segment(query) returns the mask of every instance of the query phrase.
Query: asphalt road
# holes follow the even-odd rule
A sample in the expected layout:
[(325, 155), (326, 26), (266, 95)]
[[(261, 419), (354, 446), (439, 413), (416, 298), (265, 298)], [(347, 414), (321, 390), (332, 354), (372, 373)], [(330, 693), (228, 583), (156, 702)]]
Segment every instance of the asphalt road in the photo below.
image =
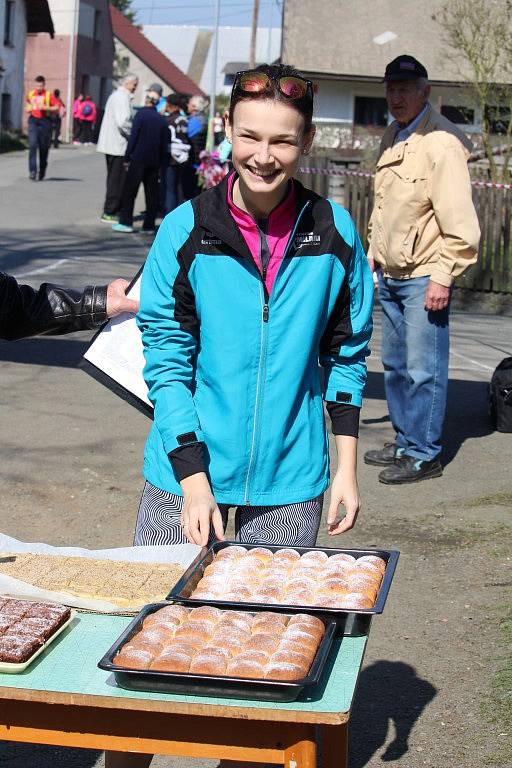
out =
[[(504, 739), (500, 723), (491, 724), (482, 716), (481, 703), (493, 699), (493, 679), (503, 656), (498, 623), (507, 600), (505, 585), (509, 582), (512, 498), (509, 474), (511, 436), (492, 432), (486, 413), (487, 383), (496, 364), (512, 351), (512, 318), (453, 313), (449, 400), (445, 427), (444, 477), (416, 485), (390, 489), (377, 483), (375, 468), (360, 465), (360, 483), (364, 506), (356, 528), (343, 538), (343, 545), (392, 547), (402, 550), (401, 563), (384, 616), (375, 619), (352, 722), (351, 768), (375, 768), (391, 761), (398, 767), (479, 768), (485, 759), (492, 765), (506, 765), (496, 753)], [(24, 540), (94, 547), (130, 545), (142, 482), (140, 467), (148, 420), (76, 367), (92, 334), (81, 333), (59, 338), (40, 338), (12, 343), (0, 342), (1, 379), (0, 396), (1, 471), (0, 526), (5, 533)], [(0, 156), (1, 230), (0, 268), (34, 287), (47, 280), (78, 287), (88, 283), (103, 283), (117, 276), (131, 277), (144, 261), (150, 242), (144, 234), (119, 235), (99, 221), (104, 191), (104, 160), (91, 148), (63, 148), (51, 152), (48, 178), (42, 183), (29, 182), (25, 153)], [(392, 437), (383, 390), (383, 374), (378, 352), (380, 326), (378, 310), (360, 438), (361, 452)], [(99, 753), (0, 744), (0, 766), (103, 766)], [(156, 758), (156, 766), (199, 763)], [(322, 530), (318, 543), (334, 545)]]

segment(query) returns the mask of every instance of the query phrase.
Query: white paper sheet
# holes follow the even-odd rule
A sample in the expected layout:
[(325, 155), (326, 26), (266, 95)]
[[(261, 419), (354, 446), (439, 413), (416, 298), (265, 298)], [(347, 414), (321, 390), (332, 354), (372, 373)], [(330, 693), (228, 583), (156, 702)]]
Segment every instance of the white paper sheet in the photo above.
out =
[[(91, 344), (84, 355), (84, 359), (90, 363), (148, 406), (153, 408), (147, 396), (148, 389), (142, 374), (144, 362), (141, 334), (136, 324), (135, 318), (132, 314), (124, 313), (108, 321), (104, 327)], [(134, 283), (127, 295), (132, 298), (140, 299), (140, 275)]]
[[(147, 546), (94, 550), (72, 547), (56, 547), (42, 543), (25, 543), (0, 533), (0, 554), (31, 552), (50, 555), (75, 556), (87, 558), (136, 562), (163, 563), (175, 563), (187, 568), (201, 550), (199, 546), (191, 544), (160, 546)], [(72, 595), (44, 590), (0, 573), (0, 594), (11, 597), (60, 602), (73, 607), (109, 613), (126, 613), (131, 611), (104, 601), (76, 597)], [(169, 584), (169, 592), (173, 585)]]

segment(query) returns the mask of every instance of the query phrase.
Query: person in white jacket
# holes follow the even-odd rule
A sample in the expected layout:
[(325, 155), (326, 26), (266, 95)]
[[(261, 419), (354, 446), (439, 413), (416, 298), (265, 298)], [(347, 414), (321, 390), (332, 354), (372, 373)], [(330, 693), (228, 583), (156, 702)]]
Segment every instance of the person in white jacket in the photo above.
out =
[(105, 154), (107, 168), (106, 195), (101, 220), (108, 223), (113, 223), (117, 221), (116, 215), (120, 208), (122, 190), (126, 172), (124, 158), (133, 118), (133, 95), (138, 85), (138, 78), (132, 74), (126, 74), (121, 81), (120, 85), (110, 96), (107, 101), (101, 126), (96, 150)]

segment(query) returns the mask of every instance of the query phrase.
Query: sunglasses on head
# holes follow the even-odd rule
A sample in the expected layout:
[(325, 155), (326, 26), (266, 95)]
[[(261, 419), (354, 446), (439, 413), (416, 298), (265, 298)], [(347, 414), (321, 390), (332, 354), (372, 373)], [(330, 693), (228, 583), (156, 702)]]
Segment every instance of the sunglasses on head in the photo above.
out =
[(279, 90), (283, 95), (292, 100), (300, 100), (306, 97), (312, 98), (313, 88), (312, 82), (299, 76), (285, 75), (274, 77), (262, 71), (249, 70), (237, 72), (233, 85), (233, 94), (238, 90), (248, 94), (259, 94), (272, 90), (272, 83), (276, 84)]

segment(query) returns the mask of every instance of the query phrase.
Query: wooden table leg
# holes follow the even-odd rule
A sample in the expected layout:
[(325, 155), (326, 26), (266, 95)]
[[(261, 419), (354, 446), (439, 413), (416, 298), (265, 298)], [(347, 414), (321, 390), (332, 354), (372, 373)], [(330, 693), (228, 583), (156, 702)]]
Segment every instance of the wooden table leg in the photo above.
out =
[(316, 741), (313, 729), (309, 738), (304, 738), (289, 746), (284, 751), (284, 768), (316, 768)]
[(320, 727), (321, 750), (321, 768), (347, 768), (348, 764), (348, 723), (338, 725)]

